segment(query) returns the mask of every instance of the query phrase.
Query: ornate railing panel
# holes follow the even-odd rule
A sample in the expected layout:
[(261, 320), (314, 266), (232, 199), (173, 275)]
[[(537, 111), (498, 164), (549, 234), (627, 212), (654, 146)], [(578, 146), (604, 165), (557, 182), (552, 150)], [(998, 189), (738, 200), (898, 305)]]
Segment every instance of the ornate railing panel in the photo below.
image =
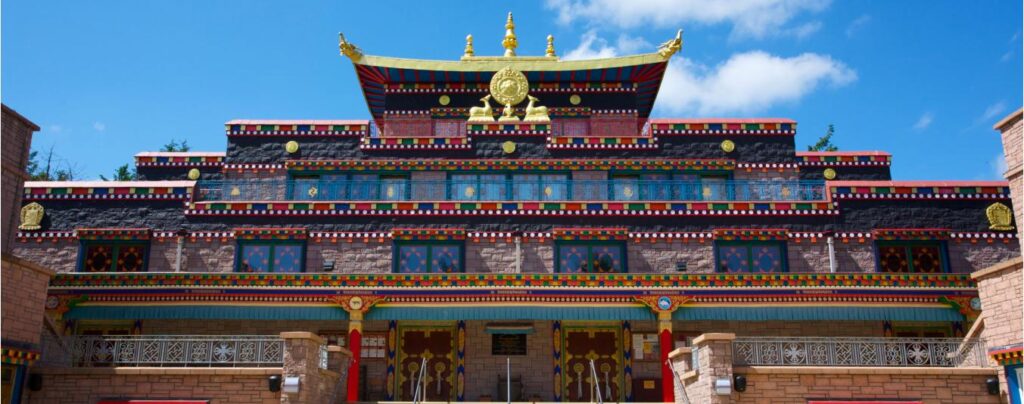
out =
[(320, 345), (319, 350), (319, 367), (322, 369), (328, 369), (329, 365), (329, 353), (327, 345)]
[(884, 367), (979, 367), (986, 366), (985, 349), (983, 341), (979, 339), (966, 340), (958, 338), (866, 338), (846, 337), (824, 338), (782, 337), (739, 337), (733, 343), (734, 365), (773, 366), (861, 366)]
[(283, 341), (277, 336), (206, 336), (184, 335), (156, 335), (152, 336), (68, 336), (66, 342), (71, 351), (71, 365), (81, 367), (104, 366), (141, 366), (184, 367), (234, 366), (255, 367), (278, 367), (283, 365)]

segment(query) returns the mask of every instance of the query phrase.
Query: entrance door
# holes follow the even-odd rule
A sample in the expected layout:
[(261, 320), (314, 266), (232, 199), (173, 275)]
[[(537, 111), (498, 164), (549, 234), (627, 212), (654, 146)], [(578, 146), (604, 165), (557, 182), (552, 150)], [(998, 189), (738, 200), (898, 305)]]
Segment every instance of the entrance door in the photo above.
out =
[[(399, 338), (397, 351), (396, 382), (396, 398), (402, 401), (412, 401), (418, 384), (421, 389), (421, 400), (430, 401), (454, 401), (456, 374), (454, 367), (454, 338), (456, 334), (454, 325), (400, 325), (398, 327)], [(426, 363), (426, 369), (422, 370), (424, 362)]]
[(621, 329), (617, 324), (613, 326), (575, 326), (571, 325), (563, 326), (563, 349), (562, 380), (563, 396), (565, 401), (596, 401), (590, 363), (592, 359), (600, 387), (600, 392), (604, 401), (623, 401), (622, 351)]

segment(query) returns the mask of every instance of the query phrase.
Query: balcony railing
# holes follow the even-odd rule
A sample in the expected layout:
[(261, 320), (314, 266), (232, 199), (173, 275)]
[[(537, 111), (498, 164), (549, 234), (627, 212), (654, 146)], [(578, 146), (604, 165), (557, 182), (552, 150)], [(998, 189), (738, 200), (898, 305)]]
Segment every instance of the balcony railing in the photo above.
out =
[(849, 337), (827, 338), (777, 337), (740, 337), (733, 342), (734, 364), (741, 366), (810, 366), (915, 367), (980, 367), (987, 366), (984, 343), (981, 339), (939, 338), (859, 338)]
[(140, 366), (147, 367), (281, 367), (283, 363), (283, 340), (278, 336), (206, 336), (184, 335), (155, 335), (153, 336), (77, 336), (65, 337), (65, 343), (70, 349), (70, 365), (78, 367)]
[(826, 190), (824, 181), (726, 180), (707, 181), (679, 180), (574, 180), (565, 179), (533, 181), (501, 180), (418, 180), (383, 178), (370, 180), (337, 180), (309, 179), (281, 180), (273, 179), (200, 181), (197, 185), (197, 198), (201, 201), (460, 201), (820, 201), (825, 199)]

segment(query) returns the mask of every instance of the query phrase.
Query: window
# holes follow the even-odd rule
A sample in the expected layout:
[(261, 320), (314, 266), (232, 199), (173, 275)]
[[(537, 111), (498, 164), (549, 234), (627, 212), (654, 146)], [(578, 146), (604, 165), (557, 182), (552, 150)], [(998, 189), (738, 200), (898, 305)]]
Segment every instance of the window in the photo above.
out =
[(255, 242), (240, 242), (236, 263), (236, 272), (263, 272), (292, 273), (303, 272), (304, 264), (304, 244), (300, 242), (273, 242), (257, 241)]
[(81, 272), (141, 272), (146, 271), (148, 255), (148, 242), (117, 242), (107, 241), (95, 242), (89, 241), (82, 244), (82, 254), (79, 266)]
[(625, 247), (623, 243), (561, 243), (556, 245), (557, 255), (556, 271), (564, 273), (611, 273), (626, 272), (627, 267), (626, 260)]
[(900, 242), (879, 242), (877, 246), (878, 266), (879, 272), (896, 273), (934, 273), (947, 272), (945, 248), (942, 242)]
[(292, 200), (407, 200), (409, 195), (409, 181), (407, 176), (384, 176), (373, 174), (353, 174), (349, 175), (293, 176), (290, 193)]
[(525, 174), (517, 174), (512, 176), (512, 188), (513, 200), (522, 201), (555, 201), (568, 199), (568, 179), (567, 175), (561, 174), (547, 174), (543, 175)]
[[(678, 200), (702, 200), (702, 177), (694, 174), (666, 173), (657, 174), (621, 175), (615, 175), (611, 177), (611, 190), (612, 199), (625, 201), (638, 200), (655, 201)], [(708, 176), (704, 184), (708, 198), (724, 198), (726, 177)]]
[(787, 272), (785, 246), (783, 242), (728, 242), (716, 242), (716, 253), (717, 271), (730, 273), (749, 272), (757, 273), (776, 272)]
[(409, 243), (396, 243), (394, 263), (394, 272), (399, 273), (455, 273), (464, 271), (463, 262), (463, 244), (452, 243), (407, 242)]
[(487, 174), (483, 175), (471, 174), (452, 174), (450, 184), (450, 194), (452, 200), (507, 200), (506, 179), (506, 175), (502, 174)]

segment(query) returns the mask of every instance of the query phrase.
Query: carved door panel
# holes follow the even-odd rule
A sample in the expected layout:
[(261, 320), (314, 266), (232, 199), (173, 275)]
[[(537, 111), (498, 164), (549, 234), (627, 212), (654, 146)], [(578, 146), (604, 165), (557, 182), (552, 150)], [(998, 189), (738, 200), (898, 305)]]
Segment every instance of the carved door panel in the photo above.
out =
[(566, 326), (563, 336), (563, 396), (565, 401), (595, 401), (593, 380), (589, 361), (593, 360), (600, 388), (600, 393), (605, 401), (622, 401), (622, 358), (621, 329), (617, 327), (584, 327)]
[[(432, 401), (455, 401), (455, 387), (454, 346), (455, 326), (424, 326), (414, 325), (398, 327), (399, 333), (396, 374), (397, 372), (396, 398), (402, 401), (413, 400), (417, 384), (421, 387), (421, 400)], [(426, 370), (420, 373), (425, 359)]]

